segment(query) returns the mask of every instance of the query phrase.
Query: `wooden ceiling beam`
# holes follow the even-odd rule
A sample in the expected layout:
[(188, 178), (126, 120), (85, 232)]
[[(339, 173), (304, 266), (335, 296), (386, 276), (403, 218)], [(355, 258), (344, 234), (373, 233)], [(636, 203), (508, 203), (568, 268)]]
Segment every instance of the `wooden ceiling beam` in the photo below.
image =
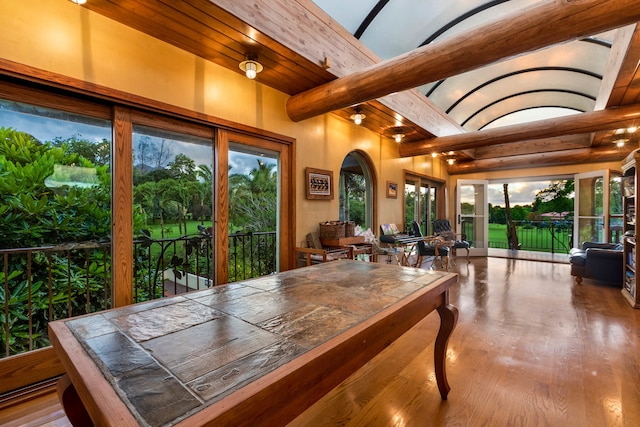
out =
[(621, 149), (612, 144), (605, 146), (592, 147), (551, 152), (530, 154), (488, 159), (477, 160), (466, 162), (457, 162), (452, 165), (448, 166), (447, 170), (450, 175), (513, 169), (520, 169), (530, 167), (545, 167), (600, 162), (621, 161), (634, 148), (627, 148)]
[(405, 157), (429, 154), (433, 152), (450, 151), (457, 151), (508, 143), (578, 134), (584, 134), (640, 125), (640, 103), (627, 106), (548, 119), (479, 131), (428, 139), (422, 142), (402, 143), (399, 149), (401, 157)]
[(415, 50), (364, 69), (293, 96), (287, 102), (287, 112), (292, 121), (299, 121), (373, 99), (379, 98), (394, 92), (402, 91), (478, 68), (492, 63), (559, 43), (585, 37), (640, 21), (640, 2), (633, 0), (562, 0), (541, 3), (455, 36), (429, 44)]
[(538, 140), (530, 140), (512, 143), (494, 145), (485, 147), (480, 147), (474, 150), (469, 150), (474, 152), (474, 158), (478, 160), (491, 158), (506, 157), (544, 152), (560, 151), (565, 150), (586, 148), (590, 146), (590, 134), (584, 134), (582, 135), (569, 135)]
[[(340, 78), (379, 63), (381, 59), (310, 0), (257, 0), (253, 1), (221, 0), (205, 0), (216, 5), (241, 20), (248, 23), (259, 32), (274, 39), (307, 60), (320, 66), (329, 67), (326, 71)], [(438, 108), (426, 97), (416, 89), (399, 93), (389, 92), (376, 101), (417, 126), (436, 136), (461, 132), (462, 128), (452, 119)], [(366, 121), (363, 126), (368, 127)]]

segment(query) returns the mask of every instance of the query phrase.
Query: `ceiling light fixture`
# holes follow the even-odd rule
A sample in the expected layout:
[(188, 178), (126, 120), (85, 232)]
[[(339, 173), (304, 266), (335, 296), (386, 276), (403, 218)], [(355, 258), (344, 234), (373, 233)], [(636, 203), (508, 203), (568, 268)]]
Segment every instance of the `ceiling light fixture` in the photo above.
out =
[(405, 137), (404, 132), (404, 130), (402, 126), (399, 125), (394, 128), (393, 128), (391, 132), (394, 139), (396, 143), (401, 143), (402, 139)]
[(628, 128), (622, 128), (615, 130), (613, 136), (612, 141), (618, 148), (622, 148), (627, 142), (631, 141), (632, 137), (635, 139), (634, 133), (637, 131), (637, 127), (633, 126)]
[(449, 158), (447, 161), (447, 162), (449, 165), (453, 165), (455, 161), (455, 159), (453, 158)]
[(353, 120), (356, 125), (360, 125), (366, 116), (362, 112), (361, 108), (358, 107), (354, 109), (355, 113), (349, 117)]
[(71, 2), (72, 2), (79, 5), (85, 4), (88, 1), (86, 0), (71, 0)]
[(246, 54), (244, 61), (240, 62), (239, 67), (245, 74), (247, 78), (252, 79), (256, 78), (257, 74), (263, 70), (263, 66), (257, 61), (257, 55)]

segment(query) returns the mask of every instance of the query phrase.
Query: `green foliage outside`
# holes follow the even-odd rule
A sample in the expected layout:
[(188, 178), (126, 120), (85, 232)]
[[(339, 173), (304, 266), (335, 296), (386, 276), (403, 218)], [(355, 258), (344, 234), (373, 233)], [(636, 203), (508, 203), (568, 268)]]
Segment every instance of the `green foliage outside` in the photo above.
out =
[[(30, 248), (56, 246), (56, 252), (37, 251), (29, 260), (24, 253), (9, 255), (7, 268), (0, 271), (0, 283), (8, 283), (9, 287), (0, 286), (0, 306), (8, 307), (9, 315), (0, 315), (0, 357), (4, 356), (8, 341), (9, 354), (16, 354), (48, 345), (47, 332), (48, 321), (110, 308), (110, 244), (111, 204), (109, 162), (109, 142), (92, 143), (78, 137), (42, 142), (27, 134), (10, 128), (0, 128), (0, 249)], [(134, 300), (141, 301), (162, 296), (161, 271), (172, 268), (177, 276), (191, 272), (211, 272), (211, 237), (210, 230), (213, 181), (212, 168), (196, 164), (182, 152), (163, 168), (150, 170), (134, 169), (134, 232), (137, 237), (134, 271), (135, 279)], [(260, 163), (249, 175), (236, 174), (230, 175), (230, 233), (254, 233), (260, 231), (275, 231), (277, 207), (277, 175), (273, 164)], [(247, 240), (230, 249), (230, 281), (275, 272), (275, 239), (259, 241), (257, 247)]]
[[(71, 242), (94, 242), (93, 247), (110, 239), (110, 179), (108, 166), (94, 164), (73, 150), (73, 144), (63, 141), (41, 142), (26, 133), (2, 127), (0, 131), (0, 249), (7, 249), (59, 245)], [(20, 254), (8, 256), (8, 265), (0, 273), (0, 284), (9, 283), (8, 289), (0, 285), (0, 306), (8, 308), (8, 316), (0, 315), (0, 347), (4, 353), (8, 341), (11, 355), (47, 345), (47, 321), (110, 307), (110, 302), (104, 291), (104, 285), (110, 283), (110, 261), (98, 247), (82, 249), (65, 251), (33, 254), (29, 272), (26, 257)], [(50, 188), (45, 185), (45, 180), (54, 174), (54, 165), (77, 166), (96, 169), (97, 185), (88, 188), (68, 187)], [(6, 335), (7, 324), (10, 332)]]

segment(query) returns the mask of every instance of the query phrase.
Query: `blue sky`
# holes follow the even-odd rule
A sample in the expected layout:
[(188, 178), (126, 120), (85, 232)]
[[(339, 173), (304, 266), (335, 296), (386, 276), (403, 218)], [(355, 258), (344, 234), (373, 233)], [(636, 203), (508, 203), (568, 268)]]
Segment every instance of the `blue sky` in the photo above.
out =
[[(67, 139), (75, 136), (89, 141), (100, 142), (105, 139), (111, 141), (111, 125), (109, 121), (29, 105), (0, 99), (0, 126), (11, 128), (29, 133), (41, 141), (51, 141), (56, 138)], [(163, 139), (168, 143), (170, 154), (167, 161), (172, 161), (178, 153), (183, 153), (193, 159), (196, 165), (206, 164), (211, 168), (213, 155), (210, 141), (191, 137), (187, 142), (169, 133), (165, 135), (149, 135), (152, 142), (156, 145)], [(277, 163), (276, 159), (256, 154), (231, 151), (228, 165), (232, 166), (230, 173), (248, 174), (251, 170), (258, 167), (258, 160), (264, 161), (268, 163)], [(134, 135), (134, 151), (139, 140), (140, 132)]]

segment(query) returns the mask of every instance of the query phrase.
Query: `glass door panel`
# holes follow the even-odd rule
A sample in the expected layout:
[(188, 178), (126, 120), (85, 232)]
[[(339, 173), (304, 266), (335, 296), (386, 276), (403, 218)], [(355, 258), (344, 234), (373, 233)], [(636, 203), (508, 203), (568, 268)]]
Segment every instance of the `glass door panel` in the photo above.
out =
[(139, 245), (134, 242), (135, 257), (141, 262), (135, 263), (134, 300), (139, 301), (206, 288), (213, 285), (214, 278), (212, 224), (213, 201), (213, 145), (211, 139), (145, 126), (133, 125), (133, 187), (134, 204), (143, 217), (144, 225), (136, 224), (135, 230), (143, 228), (148, 244)]
[(471, 243), (470, 254), (477, 256), (487, 256), (488, 237), (487, 193), (488, 181), (458, 180), (457, 185), (456, 233), (466, 234), (467, 240)]
[(437, 189), (443, 185), (428, 179), (413, 175), (407, 175), (405, 178), (404, 204), (405, 222), (405, 230), (412, 233), (412, 222), (416, 221), (420, 226), (421, 231), (423, 235), (427, 235), (432, 234), (432, 222), (436, 219), (437, 211)]
[(609, 210), (610, 216), (609, 225), (610, 235), (609, 242), (618, 243), (622, 243), (622, 236), (624, 232), (623, 221), (623, 207), (622, 184), (622, 179), (620, 175), (612, 173), (609, 186), (610, 190), (610, 206)]
[(609, 224), (608, 220), (609, 206), (609, 170), (603, 170), (589, 173), (575, 175), (575, 206), (574, 245), (582, 246), (582, 242), (605, 242), (609, 241)]
[(405, 182), (404, 198), (405, 210), (405, 228), (410, 228), (413, 220), (420, 222), (419, 221), (419, 213), (418, 208), (419, 202), (419, 198), (416, 197), (416, 191), (417, 183), (415, 180), (407, 178)]
[[(278, 272), (278, 251), (279, 239), (278, 235), (279, 201), (279, 155), (268, 151), (232, 142), (229, 151), (229, 169), (228, 173), (229, 189), (229, 218), (228, 223), (229, 245), (229, 283)], [(350, 185), (353, 194), (357, 195), (362, 182), (357, 174)], [(351, 197), (351, 207), (356, 214), (357, 198)]]

